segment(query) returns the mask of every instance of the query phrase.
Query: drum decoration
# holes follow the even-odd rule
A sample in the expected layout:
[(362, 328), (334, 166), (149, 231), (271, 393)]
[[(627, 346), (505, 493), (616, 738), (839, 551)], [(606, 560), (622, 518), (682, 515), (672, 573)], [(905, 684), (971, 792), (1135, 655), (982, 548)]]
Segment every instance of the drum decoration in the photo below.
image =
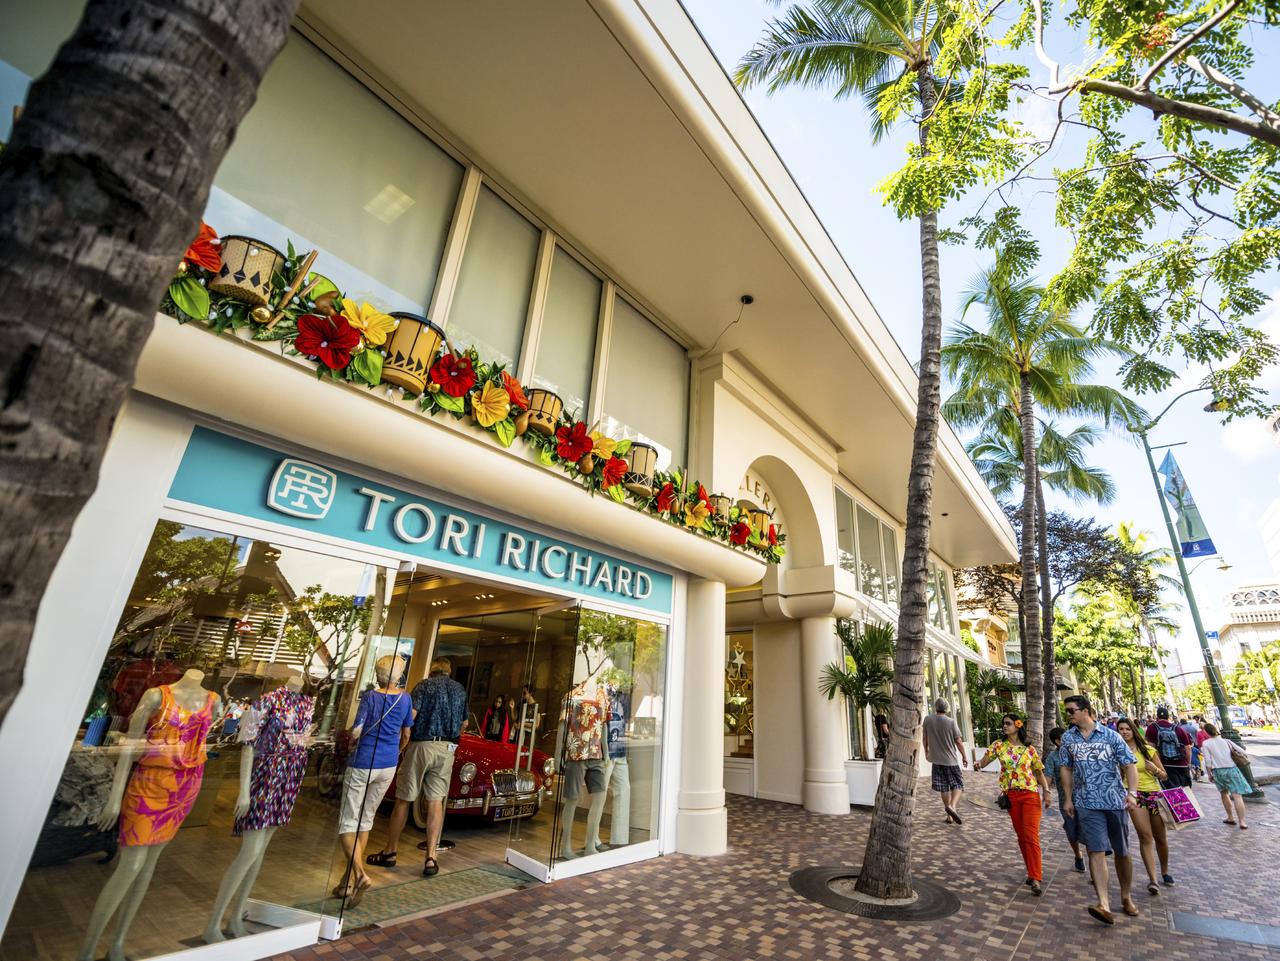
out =
[(732, 500), (728, 496), (722, 495), (712, 495), (709, 499), (710, 506), (714, 515), (727, 519), (732, 506)]
[(228, 235), (221, 238), (221, 266), (217, 274), (208, 284), (208, 290), (254, 306), (267, 306), (272, 292), (272, 275), (283, 268), (285, 256), (269, 245), (255, 239), (236, 235)]
[(762, 536), (767, 536), (768, 527), (771, 520), (772, 515), (770, 511), (757, 508), (751, 508), (748, 513), (750, 525), (754, 531)]
[(643, 443), (633, 442), (625, 455), (628, 465), (623, 481), (625, 489), (641, 497), (648, 497), (653, 495), (653, 476), (657, 466), (658, 452), (654, 447)]
[(412, 394), (421, 394), (426, 388), (429, 372), (444, 337), (443, 330), (422, 316), (407, 312), (394, 312), (389, 315), (400, 322), (385, 345), (386, 354), (383, 365), (381, 381), (399, 387)]
[(529, 403), (529, 428), (547, 436), (553, 436), (563, 410), (563, 402), (555, 392), (540, 388), (528, 390), (527, 395)]

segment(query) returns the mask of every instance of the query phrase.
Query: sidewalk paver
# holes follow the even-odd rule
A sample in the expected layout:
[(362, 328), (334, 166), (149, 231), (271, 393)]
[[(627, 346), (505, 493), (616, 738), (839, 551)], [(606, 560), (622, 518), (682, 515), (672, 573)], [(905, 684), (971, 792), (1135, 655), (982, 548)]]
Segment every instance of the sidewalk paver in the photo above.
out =
[[(800, 898), (788, 885), (789, 874), (800, 867), (860, 863), (870, 817), (864, 810), (845, 817), (812, 815), (793, 805), (730, 797), (730, 853), (715, 859), (676, 855), (528, 889), (477, 904), (351, 936), (336, 942), (282, 956), (279, 961), (398, 961), (404, 959), (675, 961), (764, 959), (884, 961), (1006, 961), (1013, 958), (1084, 961), (1280, 961), (1280, 948), (1172, 930), (1173, 911), (1263, 926), (1280, 926), (1280, 809), (1250, 806), (1251, 830), (1244, 832), (1222, 825), (1216, 791), (1198, 788), (1206, 820), (1172, 836), (1172, 872), (1178, 883), (1154, 898), (1146, 894), (1144, 873), (1138, 863), (1134, 897), (1143, 913), (1106, 929), (1086, 916), (1093, 893), (1086, 876), (1075, 872), (1055, 809), (1042, 822), (1046, 885), (1043, 899), (1030, 895), (1008, 816), (995, 808), (965, 802), (963, 827), (946, 824), (926, 781), (919, 782), (914, 857), (916, 873), (949, 887), (963, 902), (959, 912), (946, 920), (923, 923), (873, 921), (830, 910)], [(997, 793), (994, 776), (966, 774), (974, 797), (985, 802)], [(1113, 907), (1120, 907), (1113, 874)], [(1259, 927), (1263, 942), (1275, 933)]]

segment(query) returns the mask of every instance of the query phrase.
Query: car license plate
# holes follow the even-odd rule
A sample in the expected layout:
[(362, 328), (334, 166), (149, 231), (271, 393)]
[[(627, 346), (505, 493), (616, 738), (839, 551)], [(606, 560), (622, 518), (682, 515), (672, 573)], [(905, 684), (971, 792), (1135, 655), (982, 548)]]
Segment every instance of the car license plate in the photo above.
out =
[(536, 805), (533, 801), (528, 803), (499, 805), (494, 807), (494, 820), (498, 821), (530, 816), (534, 814)]

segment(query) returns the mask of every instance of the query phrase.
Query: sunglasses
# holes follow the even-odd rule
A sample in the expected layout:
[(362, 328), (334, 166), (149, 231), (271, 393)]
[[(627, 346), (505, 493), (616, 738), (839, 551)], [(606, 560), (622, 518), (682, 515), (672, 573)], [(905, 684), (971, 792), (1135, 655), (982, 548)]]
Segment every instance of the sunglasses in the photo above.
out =
[(1071, 715), (1082, 709), (1072, 706), (1064, 705), (1064, 714)]

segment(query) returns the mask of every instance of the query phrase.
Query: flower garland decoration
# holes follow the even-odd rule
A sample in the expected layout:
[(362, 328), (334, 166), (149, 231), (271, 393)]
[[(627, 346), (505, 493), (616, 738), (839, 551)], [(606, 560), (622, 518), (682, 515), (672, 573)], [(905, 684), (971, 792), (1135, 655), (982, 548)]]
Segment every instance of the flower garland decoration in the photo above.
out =
[[(406, 393), (426, 415), (466, 418), (510, 449), (518, 438), (534, 451), (541, 465), (563, 470), (590, 493), (599, 493), (681, 528), (755, 554), (770, 563), (779, 563), (785, 552), (785, 535), (772, 524), (761, 531), (748, 522), (747, 512), (736, 506), (717, 511), (705, 487), (678, 469), (655, 472), (648, 495), (641, 486), (625, 487), (631, 440), (612, 438), (565, 410), (551, 435), (529, 430), (529, 401), (522, 383), (502, 364), (482, 359), (475, 348), (458, 349), (448, 343), (430, 362), (425, 390), (415, 398)], [(300, 256), (290, 241), (281, 266), (270, 278), (271, 295), (265, 308), (208, 289), (222, 265), (217, 233), (203, 221), (198, 234), (185, 252), (159, 309), (181, 323), (197, 321), (218, 334), (250, 328), (252, 340), (279, 343), (283, 352), (314, 362), (317, 377), (343, 381), (370, 389), (398, 390), (383, 384), (384, 349), (400, 322), (373, 305), (345, 297), (331, 281), (311, 271), (315, 252)]]

